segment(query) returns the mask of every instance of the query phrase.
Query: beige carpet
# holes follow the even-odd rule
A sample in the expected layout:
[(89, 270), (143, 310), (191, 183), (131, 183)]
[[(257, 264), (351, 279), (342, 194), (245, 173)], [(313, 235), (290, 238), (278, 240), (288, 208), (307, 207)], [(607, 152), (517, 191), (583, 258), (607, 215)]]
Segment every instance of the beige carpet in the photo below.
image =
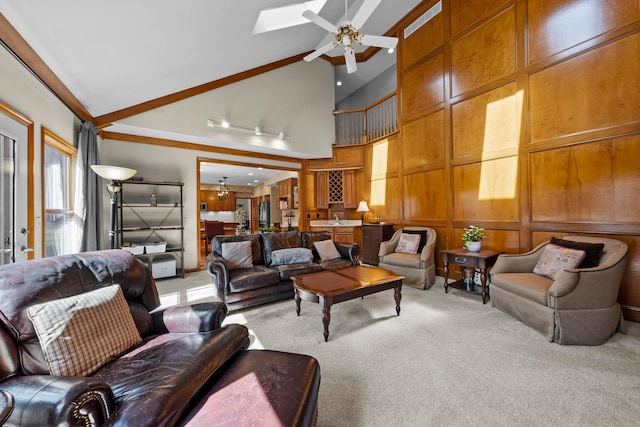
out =
[[(251, 331), (251, 347), (303, 353), (317, 357), (322, 372), (318, 426), (515, 426), (636, 426), (640, 419), (640, 324), (627, 322), (627, 335), (616, 334), (606, 344), (597, 347), (563, 346), (548, 343), (541, 335), (496, 309), (481, 303), (480, 297), (454, 290), (445, 295), (441, 282), (426, 292), (404, 286), (400, 317), (396, 316), (392, 290), (333, 306), (329, 342), (324, 343), (320, 305), (303, 301), (301, 315), (296, 317), (294, 301), (284, 301), (231, 313), (225, 323), (244, 323)], [(183, 305), (189, 299), (187, 289), (200, 288), (200, 296), (208, 287), (208, 277), (200, 271), (185, 278), (157, 282), (161, 293)]]

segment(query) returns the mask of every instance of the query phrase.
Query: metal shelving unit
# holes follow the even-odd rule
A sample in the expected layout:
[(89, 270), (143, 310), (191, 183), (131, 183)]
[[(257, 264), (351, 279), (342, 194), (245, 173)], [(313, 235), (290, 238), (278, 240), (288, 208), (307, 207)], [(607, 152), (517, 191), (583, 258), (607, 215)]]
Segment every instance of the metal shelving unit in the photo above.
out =
[[(175, 267), (183, 278), (185, 273), (184, 262), (184, 225), (183, 182), (128, 180), (122, 182), (122, 189), (119, 193), (118, 204), (119, 221), (116, 236), (117, 247), (123, 246), (125, 242), (135, 243), (140, 245), (166, 241), (167, 245), (165, 252), (139, 254), (135, 256), (144, 261), (153, 270), (154, 261), (166, 260), (168, 256), (173, 257), (179, 265)], [(151, 193), (156, 196), (156, 203), (152, 204), (150, 200)]]

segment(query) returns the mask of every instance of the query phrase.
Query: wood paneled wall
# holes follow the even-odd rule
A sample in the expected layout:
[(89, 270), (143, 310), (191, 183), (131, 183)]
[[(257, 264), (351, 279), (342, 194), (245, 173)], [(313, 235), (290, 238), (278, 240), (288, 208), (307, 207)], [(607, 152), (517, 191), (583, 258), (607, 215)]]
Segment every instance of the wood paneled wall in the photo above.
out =
[[(404, 40), (402, 30), (436, 3), (427, 0), (406, 17), (399, 31), (398, 73), (400, 133), (365, 146), (365, 197), (374, 215), (398, 225), (431, 225), (438, 233), (437, 250), (460, 246), (462, 229), (472, 223), (488, 230), (485, 246), (511, 253), (523, 252), (555, 235), (588, 234), (618, 238), (630, 244), (630, 256), (619, 297), (627, 319), (640, 321), (640, 135), (640, 6), (638, 0), (442, 0), (442, 12)], [(441, 275), (442, 260), (438, 251), (436, 262)]]

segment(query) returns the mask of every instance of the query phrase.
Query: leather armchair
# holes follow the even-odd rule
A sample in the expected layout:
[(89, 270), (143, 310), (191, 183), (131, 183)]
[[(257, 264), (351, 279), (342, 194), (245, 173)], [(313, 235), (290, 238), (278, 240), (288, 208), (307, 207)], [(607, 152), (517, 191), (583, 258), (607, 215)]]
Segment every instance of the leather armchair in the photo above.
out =
[[(432, 287), (435, 282), (435, 266), (434, 257), (436, 241), (436, 232), (432, 228), (426, 227), (406, 227), (395, 232), (391, 239), (380, 244), (379, 255), (379, 267), (385, 268), (405, 277), (404, 284), (421, 289), (428, 289)], [(422, 248), (416, 255), (395, 252), (397, 246), (403, 231), (415, 234), (421, 234), (421, 242)]]
[(617, 300), (621, 279), (624, 272), (629, 247), (625, 243), (614, 239), (583, 236), (566, 236), (565, 240), (579, 242), (604, 244), (604, 249), (596, 267), (567, 269), (560, 272), (555, 281), (532, 272), (549, 241), (542, 243), (531, 251), (523, 254), (504, 254), (500, 255), (491, 271), (491, 286), (490, 290), (492, 305), (507, 313), (543, 334), (548, 341), (563, 344), (598, 345), (604, 343), (617, 331), (624, 332), (624, 325), (621, 310)]

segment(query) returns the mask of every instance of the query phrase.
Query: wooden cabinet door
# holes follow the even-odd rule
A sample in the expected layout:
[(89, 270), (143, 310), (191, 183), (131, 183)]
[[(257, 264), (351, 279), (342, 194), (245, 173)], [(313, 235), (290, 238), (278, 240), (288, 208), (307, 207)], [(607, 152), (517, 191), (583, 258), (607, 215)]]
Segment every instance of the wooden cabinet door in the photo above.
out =
[(219, 207), (218, 195), (217, 191), (206, 190), (207, 196), (208, 211), (216, 211), (220, 210)]
[(342, 198), (345, 208), (357, 208), (356, 192), (355, 187), (356, 177), (355, 170), (344, 170), (343, 173), (343, 194)]
[(316, 205), (318, 209), (328, 209), (329, 189), (328, 171), (320, 171), (316, 173)]
[(335, 227), (334, 230), (334, 238), (333, 236), (334, 241), (339, 242), (346, 243), (350, 243), (354, 242), (353, 228), (349, 227)]

